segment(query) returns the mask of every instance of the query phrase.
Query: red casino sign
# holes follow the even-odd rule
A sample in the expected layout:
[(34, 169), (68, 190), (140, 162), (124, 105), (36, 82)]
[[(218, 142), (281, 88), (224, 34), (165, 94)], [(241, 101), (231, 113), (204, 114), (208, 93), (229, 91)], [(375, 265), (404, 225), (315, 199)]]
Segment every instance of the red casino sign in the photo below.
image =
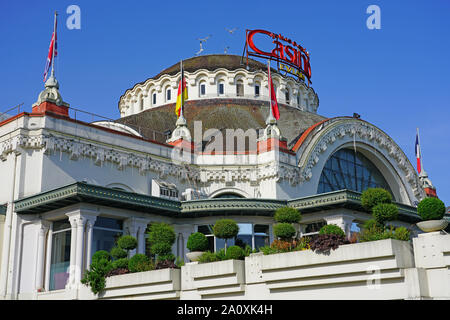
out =
[[(276, 34), (265, 30), (261, 30), (246, 30), (246, 41), (244, 54), (247, 56), (247, 65), (248, 63), (248, 56), (252, 56), (262, 58), (268, 58), (277, 62), (279, 71), (284, 71), (296, 76), (300, 79), (307, 79), (309, 85), (311, 82), (311, 70), (309, 53), (301, 46), (294, 41), (279, 34)], [(255, 36), (260, 37), (267, 38), (267, 37), (271, 38), (274, 45), (273, 49), (269, 51), (264, 51), (255, 45)]]

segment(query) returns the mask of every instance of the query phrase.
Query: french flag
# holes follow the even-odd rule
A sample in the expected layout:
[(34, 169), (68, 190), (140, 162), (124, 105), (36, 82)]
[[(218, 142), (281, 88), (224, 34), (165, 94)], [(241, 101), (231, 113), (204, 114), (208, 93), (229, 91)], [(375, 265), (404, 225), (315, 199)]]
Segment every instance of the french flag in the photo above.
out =
[(416, 137), (415, 148), (415, 152), (417, 163), (417, 170), (420, 175), (421, 172), (421, 154), (420, 150), (419, 135), (418, 128), (417, 130)]
[(56, 42), (57, 38), (56, 33), (56, 26), (57, 22), (56, 20), (56, 16), (55, 14), (55, 19), (54, 32), (53, 32), (50, 44), (49, 49), (48, 55), (44, 72), (44, 77), (43, 81), (45, 82), (47, 78), (48, 72), (52, 64), (53, 57), (56, 57), (57, 55), (57, 46)]

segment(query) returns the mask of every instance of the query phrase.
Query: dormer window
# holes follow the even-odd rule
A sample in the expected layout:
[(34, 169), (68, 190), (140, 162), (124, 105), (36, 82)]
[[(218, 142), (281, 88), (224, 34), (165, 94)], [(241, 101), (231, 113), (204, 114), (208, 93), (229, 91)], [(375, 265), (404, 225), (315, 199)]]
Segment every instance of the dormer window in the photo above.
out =
[(179, 192), (175, 184), (170, 183), (159, 180), (152, 180), (152, 189), (151, 187), (152, 192), (152, 196), (160, 197), (165, 198), (177, 200), (179, 199)]

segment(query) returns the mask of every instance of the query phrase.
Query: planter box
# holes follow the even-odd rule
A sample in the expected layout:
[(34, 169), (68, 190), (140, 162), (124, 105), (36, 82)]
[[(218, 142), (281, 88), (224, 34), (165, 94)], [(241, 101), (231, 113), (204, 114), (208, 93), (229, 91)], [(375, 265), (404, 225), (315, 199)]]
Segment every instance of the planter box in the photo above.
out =
[(222, 298), (220, 297), (229, 298), (235, 296), (240, 296), (244, 295), (245, 289), (245, 262), (240, 260), (226, 260), (224, 261), (205, 263), (188, 263), (181, 268), (182, 280), (181, 288), (182, 290), (182, 299)]
[(270, 255), (254, 254), (246, 258), (247, 298), (252, 299), (404, 299), (416, 294), (405, 279), (412, 276), (406, 269), (414, 267), (414, 258), (411, 243), (390, 239), (377, 241), (344, 245), (326, 255), (309, 251), (303, 251)]
[(166, 299), (178, 299), (180, 290), (180, 269), (167, 269), (163, 269), (112, 276), (106, 279), (106, 285), (104, 290), (95, 297), (87, 286), (82, 286), (80, 292), (80, 299)]

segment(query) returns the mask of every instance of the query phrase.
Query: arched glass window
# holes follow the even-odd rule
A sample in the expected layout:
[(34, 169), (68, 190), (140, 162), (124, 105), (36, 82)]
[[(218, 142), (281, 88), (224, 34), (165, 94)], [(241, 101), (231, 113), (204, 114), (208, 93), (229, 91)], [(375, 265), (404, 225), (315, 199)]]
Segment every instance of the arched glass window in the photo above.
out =
[(167, 89), (166, 90), (166, 100), (168, 103), (171, 99), (171, 89), (169, 88)]
[(199, 87), (200, 93), (199, 91), (199, 96), (205, 96), (206, 94), (206, 84), (205, 82), (201, 82)]
[(290, 104), (290, 93), (289, 89), (286, 89), (285, 94), (285, 98), (286, 104)]
[(244, 96), (244, 85), (242, 80), (238, 80), (236, 84), (236, 95), (239, 96)]
[(255, 96), (258, 97), (259, 97), (260, 93), (260, 84), (261, 83), (257, 82), (255, 84)]
[(368, 188), (372, 188), (377, 187), (386, 189), (392, 194), (390, 187), (381, 173), (374, 164), (361, 153), (350, 149), (341, 149), (334, 153), (327, 161), (320, 177), (317, 193), (322, 193), (346, 189), (362, 192)]
[(223, 193), (216, 196), (213, 198), (243, 198), (242, 196), (236, 193), (232, 192), (226, 192), (228, 193)]
[(224, 81), (219, 81), (218, 86), (218, 95), (224, 95)]
[(153, 93), (152, 96), (152, 105), (155, 105), (156, 103), (156, 93)]

